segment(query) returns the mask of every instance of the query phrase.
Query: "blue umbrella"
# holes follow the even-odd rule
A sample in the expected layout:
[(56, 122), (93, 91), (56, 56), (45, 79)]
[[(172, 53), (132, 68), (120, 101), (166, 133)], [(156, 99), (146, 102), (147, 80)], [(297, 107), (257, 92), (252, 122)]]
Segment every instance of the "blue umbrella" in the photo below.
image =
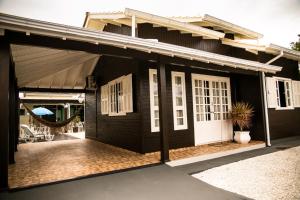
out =
[(36, 115), (42, 116), (45, 115), (51, 115), (55, 114), (51, 111), (47, 109), (42, 107), (39, 107), (32, 110), (32, 112)]

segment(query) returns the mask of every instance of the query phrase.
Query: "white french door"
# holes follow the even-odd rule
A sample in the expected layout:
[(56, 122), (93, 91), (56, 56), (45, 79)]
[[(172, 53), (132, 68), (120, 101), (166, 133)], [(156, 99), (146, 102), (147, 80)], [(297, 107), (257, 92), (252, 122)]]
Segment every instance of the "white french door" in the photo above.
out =
[(211, 143), (215, 142), (231, 140), (233, 133), (232, 123), (229, 117), (229, 113), (231, 109), (231, 102), (230, 79), (226, 77), (208, 76), (209, 75), (192, 74), (193, 101), (194, 121), (194, 127), (195, 145)]

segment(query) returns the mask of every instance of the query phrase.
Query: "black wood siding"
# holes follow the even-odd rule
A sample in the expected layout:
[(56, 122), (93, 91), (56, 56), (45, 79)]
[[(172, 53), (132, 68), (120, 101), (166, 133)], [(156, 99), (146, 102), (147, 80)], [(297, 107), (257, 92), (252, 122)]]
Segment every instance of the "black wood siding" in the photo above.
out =
[(85, 133), (87, 138), (92, 138), (90, 139), (96, 138), (96, 129), (97, 127), (96, 122), (97, 118), (96, 113), (97, 106), (96, 101), (96, 94), (93, 92), (89, 92), (85, 94)]
[[(190, 146), (194, 145), (193, 103), (191, 73), (211, 75), (214, 76), (229, 77), (231, 81), (231, 93), (232, 103), (239, 101), (249, 102), (255, 109), (255, 115), (253, 118), (253, 125), (250, 129), (252, 139), (264, 140), (265, 138), (263, 128), (263, 123), (261, 105), (259, 79), (258, 74), (250, 75), (245, 75), (230, 73), (211, 71), (180, 66), (168, 65), (166, 70), (168, 95), (167, 96), (169, 104), (168, 105), (169, 125), (171, 129), (169, 137), (169, 144), (171, 149)], [(154, 68), (156, 65), (149, 63), (144, 63), (143, 71), (140, 75), (141, 76), (142, 106), (143, 114), (142, 112), (143, 134), (143, 152), (147, 152), (158, 151), (160, 146), (159, 132), (151, 132), (150, 106), (149, 81), (149, 68)], [(187, 112), (188, 129), (174, 131), (173, 116), (172, 87), (171, 84), (171, 71), (176, 71), (185, 72), (186, 88)]]
[(111, 24), (107, 24), (104, 28), (103, 31), (115, 33), (119, 34), (126, 35), (130, 36), (131, 34), (131, 27), (125, 25), (119, 26)]
[[(270, 135), (271, 139), (276, 139), (291, 136), (300, 135), (300, 108), (296, 108), (293, 110), (276, 110), (272, 108), (268, 108), (269, 117)], [(297, 61), (290, 60), (282, 57), (271, 64), (283, 67), (282, 71), (277, 73), (274, 75), (269, 74), (266, 76), (273, 76), (289, 78), (293, 80), (300, 80), (298, 65)], [(259, 55), (259, 60), (262, 62), (266, 62), (274, 57), (273, 55), (269, 55), (261, 52)]]
[[(221, 40), (211, 40), (200, 37), (194, 37), (190, 34), (182, 34), (178, 31), (169, 31), (163, 27), (154, 27), (148, 23), (138, 25), (138, 37), (148, 39), (157, 39), (162, 42), (188, 47), (234, 57), (265, 63), (276, 56), (259, 51), (258, 55), (249, 52), (244, 49), (221, 44)], [(253, 120), (253, 125), (251, 129), (253, 139), (257, 139), (264, 140), (263, 128), (259, 79), (256, 72), (220, 67), (232, 74), (226, 75), (231, 77), (232, 94), (233, 102), (238, 101), (245, 101), (251, 103), (255, 108), (255, 116)], [(144, 62), (141, 68), (141, 80), (140, 84), (141, 104), (142, 138), (142, 151), (147, 152), (159, 149), (159, 144), (158, 133), (150, 133), (150, 116), (148, 72), (148, 67), (156, 67), (152, 64)], [(293, 135), (297, 132), (300, 134), (300, 130), (298, 126), (300, 113), (299, 109), (283, 111), (276, 111), (273, 109), (269, 109), (270, 129), (271, 139), (285, 137)], [(193, 122), (192, 115), (189, 113), (188, 125), (190, 130), (180, 131), (170, 135), (170, 148), (175, 148), (185, 146), (191, 146), (193, 143), (193, 129)], [(297, 61), (290, 60), (285, 58), (280, 58), (271, 64), (283, 67), (282, 71), (277, 73), (275, 76), (290, 78), (294, 80), (300, 80)], [(188, 92), (191, 88), (190, 81), (190, 73), (195, 70), (184, 68), (186, 74), (187, 109), (193, 109), (188, 107), (192, 102), (192, 98)], [(106, 31), (130, 35), (130, 28), (125, 26), (120, 27), (112, 25), (108, 25)], [(171, 102), (171, 88), (170, 71), (167, 71), (168, 84), (169, 93), (168, 97)], [(203, 70), (197, 70), (199, 73), (215, 75), (217, 73)], [(197, 62), (197, 66), (209, 67), (215, 65), (203, 63)], [(173, 121), (172, 112), (170, 112), (170, 119), (171, 127), (173, 127)], [(183, 61), (189, 66), (193, 65), (194, 61)], [(297, 131), (282, 131), (290, 128)], [(183, 70), (183, 68), (177, 67), (178, 71)], [(234, 75), (241, 72), (244, 75)], [(173, 110), (170, 103), (170, 110)], [(280, 119), (281, 123), (277, 123)], [(252, 75), (247, 77), (247, 74)], [(267, 76), (271, 76), (269, 73)]]
[[(142, 143), (141, 122), (140, 98), (139, 79), (139, 68), (137, 60), (108, 57), (102, 56), (96, 68), (94, 73), (96, 77), (97, 83), (99, 87), (97, 91), (98, 98), (97, 103), (97, 133), (96, 138), (101, 141), (107, 143), (128, 149), (138, 152), (142, 152), (141, 147)], [(133, 113), (128, 113), (124, 116), (110, 116), (101, 114), (100, 97), (100, 87), (104, 85), (110, 81), (115, 79), (121, 76), (130, 74), (131, 72), (133, 76), (133, 84), (132, 82), (133, 90)]]

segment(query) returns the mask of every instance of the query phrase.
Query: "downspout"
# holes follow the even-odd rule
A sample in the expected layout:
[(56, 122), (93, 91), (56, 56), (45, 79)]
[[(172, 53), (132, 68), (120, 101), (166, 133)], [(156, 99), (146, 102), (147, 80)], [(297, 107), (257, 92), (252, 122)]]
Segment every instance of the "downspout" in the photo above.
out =
[(268, 64), (268, 65), (272, 63), (278, 59), (283, 56), (283, 51), (281, 50), (279, 55), (278, 55), (272, 59), (265, 63), (267, 64)]
[[(263, 95), (264, 107), (265, 117), (266, 133), (266, 144), (269, 148), (271, 145), (270, 136), (269, 119), (268, 109), (267, 102), (267, 96), (266, 85), (265, 72), (262, 72), (262, 79)], [(272, 59), (267, 62), (266, 63), (266, 64), (270, 64), (278, 59), (283, 56), (283, 51), (281, 50), (279, 55), (278, 55)]]

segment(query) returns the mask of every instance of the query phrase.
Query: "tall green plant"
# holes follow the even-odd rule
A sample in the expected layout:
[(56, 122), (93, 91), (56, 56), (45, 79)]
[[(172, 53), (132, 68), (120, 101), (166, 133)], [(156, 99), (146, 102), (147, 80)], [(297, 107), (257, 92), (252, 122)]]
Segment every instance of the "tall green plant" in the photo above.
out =
[(254, 112), (254, 108), (249, 104), (244, 102), (238, 102), (232, 106), (231, 118), (232, 118), (233, 125), (237, 125), (240, 129), (240, 131), (242, 131), (246, 128), (250, 128), (252, 124), (251, 122), (251, 118), (252, 118)]

